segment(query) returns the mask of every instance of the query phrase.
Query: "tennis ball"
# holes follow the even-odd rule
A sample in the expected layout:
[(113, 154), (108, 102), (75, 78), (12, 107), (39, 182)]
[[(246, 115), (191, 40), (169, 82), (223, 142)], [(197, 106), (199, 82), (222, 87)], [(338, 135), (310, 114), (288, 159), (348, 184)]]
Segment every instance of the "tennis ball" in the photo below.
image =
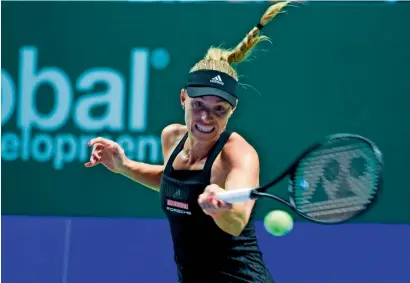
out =
[(291, 216), (291, 215), (284, 211), (279, 210), (275, 210), (270, 212), (264, 217), (264, 225), (266, 230), (271, 234), (275, 236), (283, 236), (290, 232), (293, 228), (293, 220)]

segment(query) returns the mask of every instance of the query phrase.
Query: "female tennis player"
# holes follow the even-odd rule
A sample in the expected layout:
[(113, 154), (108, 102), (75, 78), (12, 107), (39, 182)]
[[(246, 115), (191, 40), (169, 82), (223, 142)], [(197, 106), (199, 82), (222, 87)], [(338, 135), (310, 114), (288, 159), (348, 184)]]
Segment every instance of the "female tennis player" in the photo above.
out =
[(243, 61), (257, 44), (268, 38), (259, 34), (261, 30), (289, 2), (280, 2), (269, 7), (259, 22), (233, 50), (210, 48), (205, 57), (194, 65), (189, 74), (186, 85), (181, 91), (180, 96), (181, 105), (185, 112), (185, 125), (173, 124), (164, 128), (161, 135), (164, 160), (164, 165), (150, 165), (129, 160), (120, 146), (113, 141), (99, 137), (90, 141), (89, 146), (93, 146), (90, 161), (84, 165), (90, 168), (100, 163), (113, 172), (121, 174), (141, 184), (160, 192), (161, 205), (168, 218), (174, 247), (179, 282), (183, 283), (252, 282), (265, 283), (274, 281), (264, 263), (258, 244), (253, 221), (254, 201), (230, 204), (212, 199), (214, 194), (221, 191), (247, 187), (257, 187), (259, 183), (259, 161), (257, 151), (239, 134), (226, 131), (228, 121), (238, 105), (236, 91), (238, 76), (232, 65)]

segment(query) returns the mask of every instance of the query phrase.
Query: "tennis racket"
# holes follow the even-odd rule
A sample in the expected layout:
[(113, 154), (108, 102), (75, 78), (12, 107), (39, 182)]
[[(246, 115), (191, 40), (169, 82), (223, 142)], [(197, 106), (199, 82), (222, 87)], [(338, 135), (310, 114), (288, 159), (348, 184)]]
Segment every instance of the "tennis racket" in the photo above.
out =
[[(373, 142), (361, 136), (352, 134), (335, 134), (327, 137), (304, 151), (289, 168), (271, 182), (259, 188), (247, 188), (223, 192), (216, 194), (215, 198), (230, 203), (241, 202), (262, 197), (274, 199), (288, 206), (298, 214), (311, 221), (326, 224), (332, 224), (344, 222), (365, 212), (375, 201), (381, 187), (383, 161), (381, 152)], [(265, 191), (287, 177), (289, 178), (288, 195), (289, 201)]]

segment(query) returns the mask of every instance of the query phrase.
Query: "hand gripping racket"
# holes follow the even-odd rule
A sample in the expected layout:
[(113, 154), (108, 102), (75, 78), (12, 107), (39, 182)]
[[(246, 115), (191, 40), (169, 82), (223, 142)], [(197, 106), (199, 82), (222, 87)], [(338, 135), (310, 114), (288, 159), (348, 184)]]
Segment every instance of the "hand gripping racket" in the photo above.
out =
[[(304, 151), (289, 168), (271, 182), (259, 188), (248, 188), (228, 191), (216, 194), (216, 199), (230, 203), (241, 202), (262, 197), (274, 199), (288, 206), (301, 216), (311, 221), (326, 224), (331, 224), (344, 222), (363, 213), (374, 203), (382, 183), (382, 168), (383, 164), (382, 153), (373, 142), (359, 135), (347, 134), (335, 134), (327, 137)], [(267, 189), (275, 185), (286, 177), (289, 178), (288, 194), (289, 201), (272, 194), (266, 193)]]

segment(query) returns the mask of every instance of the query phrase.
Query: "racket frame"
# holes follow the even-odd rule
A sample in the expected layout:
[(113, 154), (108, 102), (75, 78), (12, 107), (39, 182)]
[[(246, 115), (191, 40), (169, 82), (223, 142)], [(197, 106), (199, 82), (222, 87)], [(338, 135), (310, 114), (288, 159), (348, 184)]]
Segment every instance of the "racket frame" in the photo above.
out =
[[(277, 177), (270, 182), (252, 191), (250, 195), (253, 200), (261, 197), (274, 199), (286, 205), (302, 217), (310, 221), (322, 224), (338, 224), (345, 223), (361, 215), (365, 212), (368, 212), (370, 208), (372, 208), (377, 199), (382, 186), (383, 180), (382, 176), (383, 160), (382, 153), (374, 142), (360, 135), (345, 133), (340, 133), (338, 134), (330, 135), (326, 137), (320, 142), (314, 144), (301, 153), (297, 159), (285, 170)], [(370, 202), (366, 207), (366, 208), (358, 212), (352, 217), (338, 221), (322, 221), (311, 218), (302, 212), (298, 210), (294, 198), (295, 186), (294, 182), (296, 169), (302, 160), (312, 152), (326, 143), (333, 140), (339, 139), (342, 138), (351, 138), (358, 139), (368, 144), (374, 153), (377, 165), (376, 172), (377, 180), (375, 186), (375, 190), (373, 193), (373, 197)], [(287, 201), (282, 198), (266, 192), (268, 188), (272, 187), (282, 180), (289, 175), (289, 186), (288, 184), (289, 201)]]

